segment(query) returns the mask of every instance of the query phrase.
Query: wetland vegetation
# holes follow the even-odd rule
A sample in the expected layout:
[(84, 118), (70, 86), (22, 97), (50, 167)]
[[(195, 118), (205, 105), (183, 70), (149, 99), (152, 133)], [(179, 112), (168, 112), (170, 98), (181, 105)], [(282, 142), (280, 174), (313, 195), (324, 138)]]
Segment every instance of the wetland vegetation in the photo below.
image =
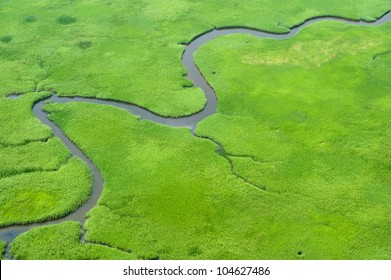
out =
[(129, 260), (134, 259), (133, 255), (127, 252), (123, 252), (113, 248), (97, 244), (80, 243), (80, 239), (82, 232), (80, 224), (75, 221), (69, 221), (60, 224), (31, 229), (27, 234), (26, 234), (17, 239), (12, 246), (11, 253), (15, 258), (23, 260), (28, 259), (35, 259), (39, 260), (46, 259), (59, 259), (66, 260), (83, 259), (98, 260), (102, 259), (109, 260)]
[(45, 171), (27, 172), (9, 177), (0, 179), (0, 213), (2, 214), (0, 218), (0, 226), (16, 224), (22, 224), (57, 218), (62, 216), (75, 210), (86, 201), (91, 191), (91, 180), (89, 170), (81, 160), (77, 158), (71, 158), (68, 162), (55, 171)]
[[(391, 228), (386, 225), (387, 213), (391, 213), (390, 202), (391, 164), (390, 126), (391, 106), (391, 83), (389, 79), (391, 55), (376, 56), (390, 48), (390, 37), (383, 35), (390, 32), (391, 24), (387, 23), (379, 27), (358, 27), (332, 22), (321, 22), (308, 27), (288, 41), (262, 40), (247, 35), (234, 35), (218, 38), (201, 48), (195, 57), (197, 63), (216, 92), (219, 102), (219, 112), (200, 123), (196, 131), (198, 135), (210, 137), (223, 145), (237, 173), (269, 191), (284, 195), (295, 195), (296, 210), (306, 215), (310, 215), (329, 234), (316, 246), (321, 252), (329, 246), (337, 249), (337, 239), (327, 240), (340, 229), (338, 236), (345, 244), (345, 253), (351, 249), (355, 252), (350, 255), (333, 255), (338, 258), (389, 258), (389, 252), (383, 246), (390, 243)], [(316, 210), (307, 206), (299, 207), (301, 201), (316, 201)], [(374, 235), (373, 228), (378, 229)]]
[[(36, 227), (18, 236), (11, 244), (11, 256), (20, 259), (390, 259), (391, 229), (388, 222), (391, 211), (391, 166), (390, 127), (391, 97), (389, 37), (391, 22), (375, 27), (361, 27), (339, 22), (318, 22), (307, 27), (288, 40), (262, 39), (243, 34), (218, 37), (202, 46), (195, 54), (196, 65), (218, 96), (218, 112), (200, 123), (194, 133), (186, 128), (176, 128), (143, 120), (122, 109), (85, 102), (49, 103), (43, 107), (49, 117), (94, 164), (104, 180), (104, 189), (97, 205), (90, 211), (84, 226), (77, 221), (68, 221), (48, 226)], [(0, 79), (0, 227), (57, 218), (76, 209), (88, 199), (92, 183), (91, 172), (82, 160), (72, 155), (60, 140), (32, 112), (33, 104), (55, 93), (59, 95), (96, 97), (134, 103), (163, 116), (185, 116), (201, 110), (205, 103), (204, 93), (183, 76), (187, 73), (181, 64), (181, 55), (192, 38), (215, 27), (243, 26), (281, 33), (311, 17), (329, 15), (373, 21), (390, 9), (390, 1), (303, 1), (179, 1), (43, 1), (20, 1), (3, 1), (0, 6), (0, 68), (4, 74)], [(19, 93), (18, 98), (6, 98), (11, 93)], [(0, 241), (0, 252), (6, 245)]]
[(0, 226), (24, 223), (29, 223), (59, 217), (74, 210), (87, 200), (91, 190), (91, 177), (87, 168), (78, 158), (72, 157), (60, 140), (53, 137), (52, 132), (35, 117), (31, 109), (32, 105), (50, 93), (31, 93), (25, 94), (15, 99), (4, 98), (0, 100), (0, 125), (1, 129), (0, 140), (0, 156), (1, 160), (0, 171)]
[(5, 241), (1, 241), (0, 239), (0, 260), (2, 260), (4, 255), (5, 251), (6, 242)]
[[(345, 16), (349, 18), (373, 20), (391, 8), (388, 0), (361, 0), (357, 1), (321, 0), (296, 0), (287, 2), (282, 0), (257, 0), (241, 1), (235, 0), (195, 1), (179, 0), (159, 1), (153, 0), (131, 1), (112, 1), (104, 0), (82, 1), (45, 1), (34, 2), (23, 0), (1, 2), (0, 15), (2, 19), (0, 26), (0, 41), (2, 76), (0, 83), (0, 95), (4, 96), (11, 92), (19, 93), (33, 91), (36, 87), (40, 90), (53, 90), (64, 95), (94, 96), (104, 98), (126, 101), (137, 104), (163, 115), (180, 116), (193, 113), (200, 110), (205, 102), (204, 93), (199, 89), (190, 86), (189, 82), (183, 77), (185, 70), (179, 61), (186, 46), (177, 43), (186, 43), (196, 36), (215, 27), (234, 26), (246, 26), (276, 32), (286, 32), (288, 28), (314, 16), (327, 15)], [(90, 41), (89, 48), (82, 48), (86, 41)]]

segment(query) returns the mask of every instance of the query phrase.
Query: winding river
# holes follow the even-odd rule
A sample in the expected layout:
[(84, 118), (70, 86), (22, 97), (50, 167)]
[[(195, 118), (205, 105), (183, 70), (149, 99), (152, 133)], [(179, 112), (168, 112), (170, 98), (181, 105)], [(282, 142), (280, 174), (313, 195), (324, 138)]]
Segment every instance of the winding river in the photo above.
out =
[[(285, 39), (293, 37), (303, 28), (316, 22), (323, 21), (336, 21), (361, 26), (377, 26), (391, 20), (391, 12), (389, 11), (374, 22), (356, 21), (340, 17), (326, 16), (322, 16), (309, 19), (300, 24), (293, 27), (286, 33), (273, 33), (249, 28), (237, 27), (232, 27), (210, 30), (194, 38), (186, 47), (182, 57), (182, 62), (188, 73), (186, 78), (193, 82), (194, 86), (200, 88), (204, 91), (207, 101), (205, 107), (199, 112), (190, 116), (175, 118), (169, 118), (158, 115), (146, 109), (139, 106), (123, 102), (111, 100), (103, 100), (94, 98), (72, 97), (60, 97), (54, 94), (47, 98), (36, 103), (33, 107), (33, 111), (36, 117), (52, 129), (54, 136), (59, 137), (73, 155), (78, 157), (84, 161), (88, 166), (93, 176), (93, 185), (92, 192), (88, 200), (80, 207), (75, 211), (59, 219), (42, 222), (33, 223), (26, 225), (17, 225), (5, 227), (0, 230), (0, 240), (7, 241), (6, 257), (11, 258), (9, 254), (9, 244), (20, 234), (34, 227), (59, 223), (70, 220), (74, 220), (79, 221), (82, 225), (85, 222), (87, 213), (96, 205), (103, 190), (103, 179), (92, 161), (74, 144), (65, 135), (54, 123), (49, 120), (47, 115), (42, 109), (43, 105), (49, 100), (57, 103), (78, 102), (86, 102), (90, 103), (108, 105), (127, 110), (134, 115), (138, 115), (143, 119), (173, 127), (185, 127), (190, 128), (193, 134), (198, 123), (207, 117), (217, 112), (217, 99), (214, 91), (203, 76), (195, 63), (193, 55), (202, 45), (212, 40), (218, 36), (223, 36), (233, 34), (249, 34), (260, 38)], [(17, 96), (8, 96), (14, 98)]]

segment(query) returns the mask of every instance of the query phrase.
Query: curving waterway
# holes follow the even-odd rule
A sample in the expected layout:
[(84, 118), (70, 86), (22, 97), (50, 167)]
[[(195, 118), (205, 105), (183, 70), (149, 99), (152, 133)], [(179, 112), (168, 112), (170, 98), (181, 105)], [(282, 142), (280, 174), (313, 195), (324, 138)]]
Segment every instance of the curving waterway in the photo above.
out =
[[(194, 38), (186, 47), (182, 57), (182, 62), (188, 74), (186, 78), (193, 82), (194, 86), (200, 88), (204, 91), (207, 101), (206, 106), (200, 111), (190, 116), (175, 118), (164, 117), (154, 113), (149, 110), (136, 105), (118, 101), (110, 100), (103, 100), (94, 98), (72, 97), (60, 97), (53, 93), (50, 97), (36, 103), (33, 107), (34, 114), (38, 118), (45, 124), (51, 128), (54, 135), (62, 140), (73, 156), (77, 156), (87, 164), (93, 177), (93, 186), (91, 194), (88, 200), (78, 209), (62, 218), (41, 222), (32, 223), (27, 225), (17, 225), (5, 227), (0, 230), (0, 240), (4, 240), (9, 244), (20, 234), (32, 228), (39, 226), (55, 224), (70, 220), (78, 221), (84, 224), (88, 212), (96, 205), (103, 190), (103, 180), (99, 172), (93, 163), (53, 122), (48, 119), (48, 115), (41, 109), (48, 100), (59, 103), (76, 102), (86, 102), (90, 103), (108, 105), (127, 110), (134, 115), (138, 115), (142, 119), (149, 120), (161, 124), (173, 127), (185, 127), (190, 128), (194, 136), (194, 131), (198, 123), (207, 117), (216, 113), (218, 104), (215, 92), (205, 79), (196, 65), (194, 59), (194, 54), (201, 46), (219, 36), (223, 36), (233, 34), (246, 34), (255, 36), (261, 38), (268, 38), (280, 40), (290, 38), (294, 36), (303, 28), (316, 22), (323, 21), (335, 21), (360, 26), (377, 26), (382, 24), (391, 20), (391, 12), (389, 11), (374, 22), (356, 21), (340, 17), (326, 16), (322, 16), (309, 19), (300, 24), (293, 27), (286, 33), (275, 33), (248, 28), (238, 27), (230, 27), (210, 30)], [(7, 246), (6, 257), (11, 258), (9, 254), (9, 246)], [(10, 95), (9, 98), (18, 98), (14, 95)]]

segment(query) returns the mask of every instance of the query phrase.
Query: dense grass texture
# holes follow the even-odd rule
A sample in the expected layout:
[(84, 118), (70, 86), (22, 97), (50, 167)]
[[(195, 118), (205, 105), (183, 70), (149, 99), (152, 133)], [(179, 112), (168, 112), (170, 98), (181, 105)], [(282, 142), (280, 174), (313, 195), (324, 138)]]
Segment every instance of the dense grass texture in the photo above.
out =
[(133, 255), (116, 249), (101, 245), (96, 244), (80, 243), (80, 238), (82, 233), (79, 222), (69, 221), (57, 225), (47, 226), (32, 229), (32, 230), (17, 237), (11, 246), (11, 253), (13, 257), (20, 260), (27, 259), (47, 260), (59, 259), (63, 260), (74, 259), (85, 259), (89, 260), (110, 259), (118, 260), (123, 259), (133, 259)]
[[(161, 258), (220, 258), (236, 250), (239, 245), (233, 246), (232, 242), (238, 229), (233, 230), (230, 225), (224, 226), (228, 218), (222, 201), (226, 202), (230, 208), (235, 208), (235, 194), (237, 189), (246, 194), (255, 192), (252, 188), (247, 188), (229, 172), (228, 164), (213, 152), (217, 147), (209, 141), (193, 138), (187, 129), (175, 129), (140, 120), (125, 111), (101, 105), (69, 103), (64, 105), (52, 104), (44, 108), (50, 112), (50, 116), (81, 149), (91, 158), (101, 172), (105, 182), (105, 188), (98, 205), (89, 214), (86, 239), (93, 242), (108, 244), (127, 250), (132, 250), (138, 258), (148, 259)], [(232, 219), (242, 220), (245, 214), (240, 214)], [(214, 240), (215, 246), (211, 246), (207, 240)], [(221, 250), (216, 250), (216, 246), (222, 246)], [(235, 255), (244, 253), (239, 250)]]
[(6, 243), (5, 241), (1, 241), (0, 239), (0, 260), (2, 260), (5, 252)]
[(28, 223), (52, 218), (56, 218), (72, 211), (82, 204), (88, 198), (92, 183), (88, 168), (83, 162), (75, 158), (70, 158), (70, 153), (58, 138), (53, 138), (51, 130), (40, 122), (33, 114), (32, 107), (35, 102), (50, 95), (47, 91), (42, 93), (31, 93), (25, 94), (15, 99), (0, 99), (0, 213), (0, 227), (12, 224)]
[[(389, 244), (391, 231), (387, 221), (389, 207), (388, 177), (384, 174), (378, 179), (362, 174), (362, 178), (366, 181), (360, 185), (350, 185), (348, 180), (339, 185), (329, 179), (329, 184), (325, 184), (320, 173), (318, 181), (308, 186), (299, 172), (296, 178), (300, 182), (283, 192), (276, 190), (286, 178), (278, 177), (273, 182), (275, 186), (264, 191), (245, 182), (232, 174), (228, 162), (216, 153), (217, 146), (208, 140), (193, 138), (188, 130), (170, 128), (137, 119), (124, 111), (107, 106), (88, 104), (69, 103), (64, 105), (52, 104), (47, 107), (51, 117), (87, 154), (101, 171), (105, 182), (105, 188), (98, 205), (90, 211), (86, 225), (87, 231), (86, 239), (93, 242), (108, 244), (126, 250), (132, 250), (137, 258), (150, 259), (159, 257), (165, 259), (335, 259), (390, 258)], [(330, 178), (346, 179), (338, 173), (330, 173)], [(319, 196), (308, 191), (316, 188)], [(375, 227), (378, 234), (372, 234)], [(275, 167), (270, 163), (272, 172)], [(92, 117), (99, 114), (99, 119)]]
[(46, 140), (52, 136), (52, 132), (49, 128), (42, 124), (40, 120), (35, 117), (32, 111), (32, 107), (34, 103), (50, 95), (50, 93), (31, 93), (23, 95), (15, 99), (10, 99), (0, 98), (0, 147), (5, 146), (26, 144), (30, 142)]
[(138, 1), (104, 1), (100, 0), (78, 1), (1, 1), (0, 6), (0, 61), (2, 76), (0, 80), (0, 97), (12, 92), (25, 92), (45, 89), (57, 91), (61, 94), (91, 96), (128, 101), (148, 108), (160, 114), (174, 116), (189, 114), (200, 110), (205, 102), (204, 94), (198, 89), (189, 87), (189, 83), (183, 76), (185, 72), (180, 61), (184, 46), (178, 43), (189, 42), (193, 37), (214, 27), (233, 26), (245, 26), (280, 32), (286, 32), (290, 26), (297, 24), (310, 17), (322, 15), (336, 15), (359, 19), (374, 20), (390, 8), (389, 0), (326, 0), (296, 0), (287, 2), (282, 0), (222, 0), (210, 1), (206, 0), (190, 1), (177, 0), (161, 1), (146, 0)]
[[(97, 245), (80, 243), (80, 223), (68, 222), (49, 227), (36, 228), (22, 235), (13, 243), (12, 252), (19, 259), (109, 259), (113, 258), (164, 259), (391, 259), (391, 230), (388, 219), (391, 212), (390, 95), (390, 24), (374, 28), (355, 27), (340, 23), (322, 22), (309, 27), (290, 40), (262, 40), (241, 34), (218, 38), (202, 48), (196, 55), (197, 64), (218, 94), (219, 105), (217, 114), (203, 121), (197, 130), (199, 136), (213, 139), (225, 147), (217, 154), (217, 145), (210, 140), (193, 137), (187, 129), (175, 129), (140, 120), (124, 111), (107, 106), (88, 104), (51, 104), (46, 107), (52, 118), (98, 167), (105, 181), (105, 189), (97, 206), (89, 213), (86, 240), (134, 252), (129, 254)], [(79, 159), (73, 158), (31, 112), (32, 104), (50, 93), (28, 93), (16, 99), (5, 99), (6, 94), (55, 89), (62, 95), (94, 96), (136, 103), (163, 115), (177, 116), (199, 111), (205, 103), (203, 92), (190, 86), (180, 61), (184, 46), (180, 44), (216, 26), (246, 26), (281, 32), (309, 17), (328, 14), (372, 20), (391, 8), (386, 0), (358, 1), (312, 0), (191, 1), (48, 1), (20, 1), (1, 1), (0, 44), (0, 155), (5, 156), (0, 165), (0, 226), (59, 217), (71, 211), (86, 200), (92, 186), (88, 168)]]
[(47, 142), (32, 142), (28, 144), (20, 146), (13, 146), (0, 148), (0, 156), (1, 160), (0, 171), (0, 178), (27, 172), (42, 171), (54, 171), (59, 169), (62, 164), (66, 163), (70, 156), (69, 152), (58, 138), (50, 138)]
[(81, 204), (85, 202), (89, 195), (91, 190), (92, 180), (88, 168), (84, 162), (77, 158), (72, 158), (57, 171), (47, 172), (42, 171), (22, 174), (0, 179), (0, 226), (4, 226), (14, 224), (30, 223), (35, 221), (39, 221), (56, 218), (64, 215), (78, 208)]
[[(263, 177), (267, 174), (281, 180), (280, 184), (270, 184), (272, 189), (281, 192), (299, 188), (306, 193), (319, 194), (318, 188), (311, 188), (300, 180), (321, 180), (328, 176), (327, 181), (342, 180), (352, 185), (368, 184), (362, 179), (366, 176), (388, 183), (391, 154), (389, 138), (391, 134), (389, 122), (391, 104), (389, 70), (391, 55), (378, 55), (388, 49), (391, 41), (387, 35), (391, 29), (390, 23), (379, 27), (354, 27), (343, 24), (322, 22), (307, 28), (290, 41), (262, 40), (248, 36), (229, 36), (216, 39), (198, 52), (196, 61), (216, 91), (219, 99), (218, 113), (200, 124), (197, 133), (214, 139), (223, 144), (228, 154), (250, 156), (255, 160), (232, 157), (240, 165), (252, 166), (255, 181), (268, 184)], [(242, 170), (252, 170), (242, 166)]]
[(351, 237), (356, 241), (349, 245), (356, 253), (340, 255), (334, 251), (338, 245), (333, 241), (326, 246), (319, 246), (319, 252), (329, 250), (325, 258), (390, 258), (390, 238), (391, 228), (386, 218), (391, 214), (391, 193), (389, 187), (391, 183), (391, 131), (390, 120), (391, 105), (390, 56), (387, 51), (390, 47), (391, 40), (388, 35), (391, 30), (391, 23), (378, 27), (354, 27), (338, 23), (322, 22), (308, 27), (294, 38), (282, 41), (260, 39), (244, 35), (230, 36), (219, 38), (202, 48), (196, 55), (196, 60), (200, 68), (217, 93), (219, 102), (218, 113), (202, 122), (195, 133), (210, 137), (223, 144), (226, 154), (230, 156), (237, 173), (270, 192), (281, 194), (295, 194), (298, 198), (289, 203), (296, 204), (298, 199), (317, 200), (317, 211), (299, 208), (295, 211), (307, 212), (320, 224), (332, 232), (343, 229), (338, 238), (344, 238), (348, 244)]

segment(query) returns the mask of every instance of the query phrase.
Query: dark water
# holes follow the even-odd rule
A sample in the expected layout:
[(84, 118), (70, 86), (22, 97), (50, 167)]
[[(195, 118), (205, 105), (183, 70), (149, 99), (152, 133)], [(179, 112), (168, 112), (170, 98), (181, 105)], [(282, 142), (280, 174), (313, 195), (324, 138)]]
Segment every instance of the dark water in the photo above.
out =
[[(47, 118), (47, 114), (43, 112), (42, 107), (48, 100), (60, 103), (75, 102), (86, 102), (90, 103), (108, 105), (124, 109), (135, 115), (139, 116), (143, 119), (173, 127), (188, 127), (193, 132), (199, 122), (207, 117), (216, 113), (218, 104), (216, 96), (213, 90), (201, 73), (195, 64), (193, 56), (195, 52), (204, 44), (219, 36), (223, 36), (233, 34), (247, 34), (262, 38), (268, 38), (281, 40), (290, 38), (294, 36), (303, 28), (316, 22), (325, 21), (335, 21), (360, 26), (377, 26), (383, 23), (391, 20), (391, 13), (388, 12), (374, 22), (356, 21), (337, 17), (327, 16), (318, 17), (307, 20), (300, 24), (294, 27), (289, 32), (279, 34), (247, 28), (237, 27), (230, 27), (211, 30), (200, 35), (193, 39), (186, 47), (182, 57), (182, 62), (188, 73), (186, 77), (193, 82), (194, 86), (200, 88), (204, 91), (207, 101), (206, 106), (199, 112), (190, 116), (175, 118), (169, 118), (163, 117), (139, 106), (132, 104), (111, 100), (103, 100), (94, 98), (72, 97), (60, 97), (54, 94), (50, 97), (37, 103), (33, 108), (34, 115), (52, 129), (53, 133), (56, 137), (60, 138), (73, 155), (78, 157), (84, 161), (88, 166), (93, 176), (93, 189), (90, 197), (82, 206), (72, 213), (62, 218), (54, 220), (26, 225), (10, 226), (0, 229), (0, 239), (10, 243), (20, 234), (34, 227), (45, 225), (55, 224), (70, 220), (75, 220), (84, 223), (86, 219), (86, 213), (96, 205), (103, 190), (103, 181), (99, 172), (95, 166), (79, 148), (71, 142), (57, 126)], [(9, 95), (9, 98), (18, 98), (18, 95)], [(6, 254), (9, 258), (9, 245)]]

